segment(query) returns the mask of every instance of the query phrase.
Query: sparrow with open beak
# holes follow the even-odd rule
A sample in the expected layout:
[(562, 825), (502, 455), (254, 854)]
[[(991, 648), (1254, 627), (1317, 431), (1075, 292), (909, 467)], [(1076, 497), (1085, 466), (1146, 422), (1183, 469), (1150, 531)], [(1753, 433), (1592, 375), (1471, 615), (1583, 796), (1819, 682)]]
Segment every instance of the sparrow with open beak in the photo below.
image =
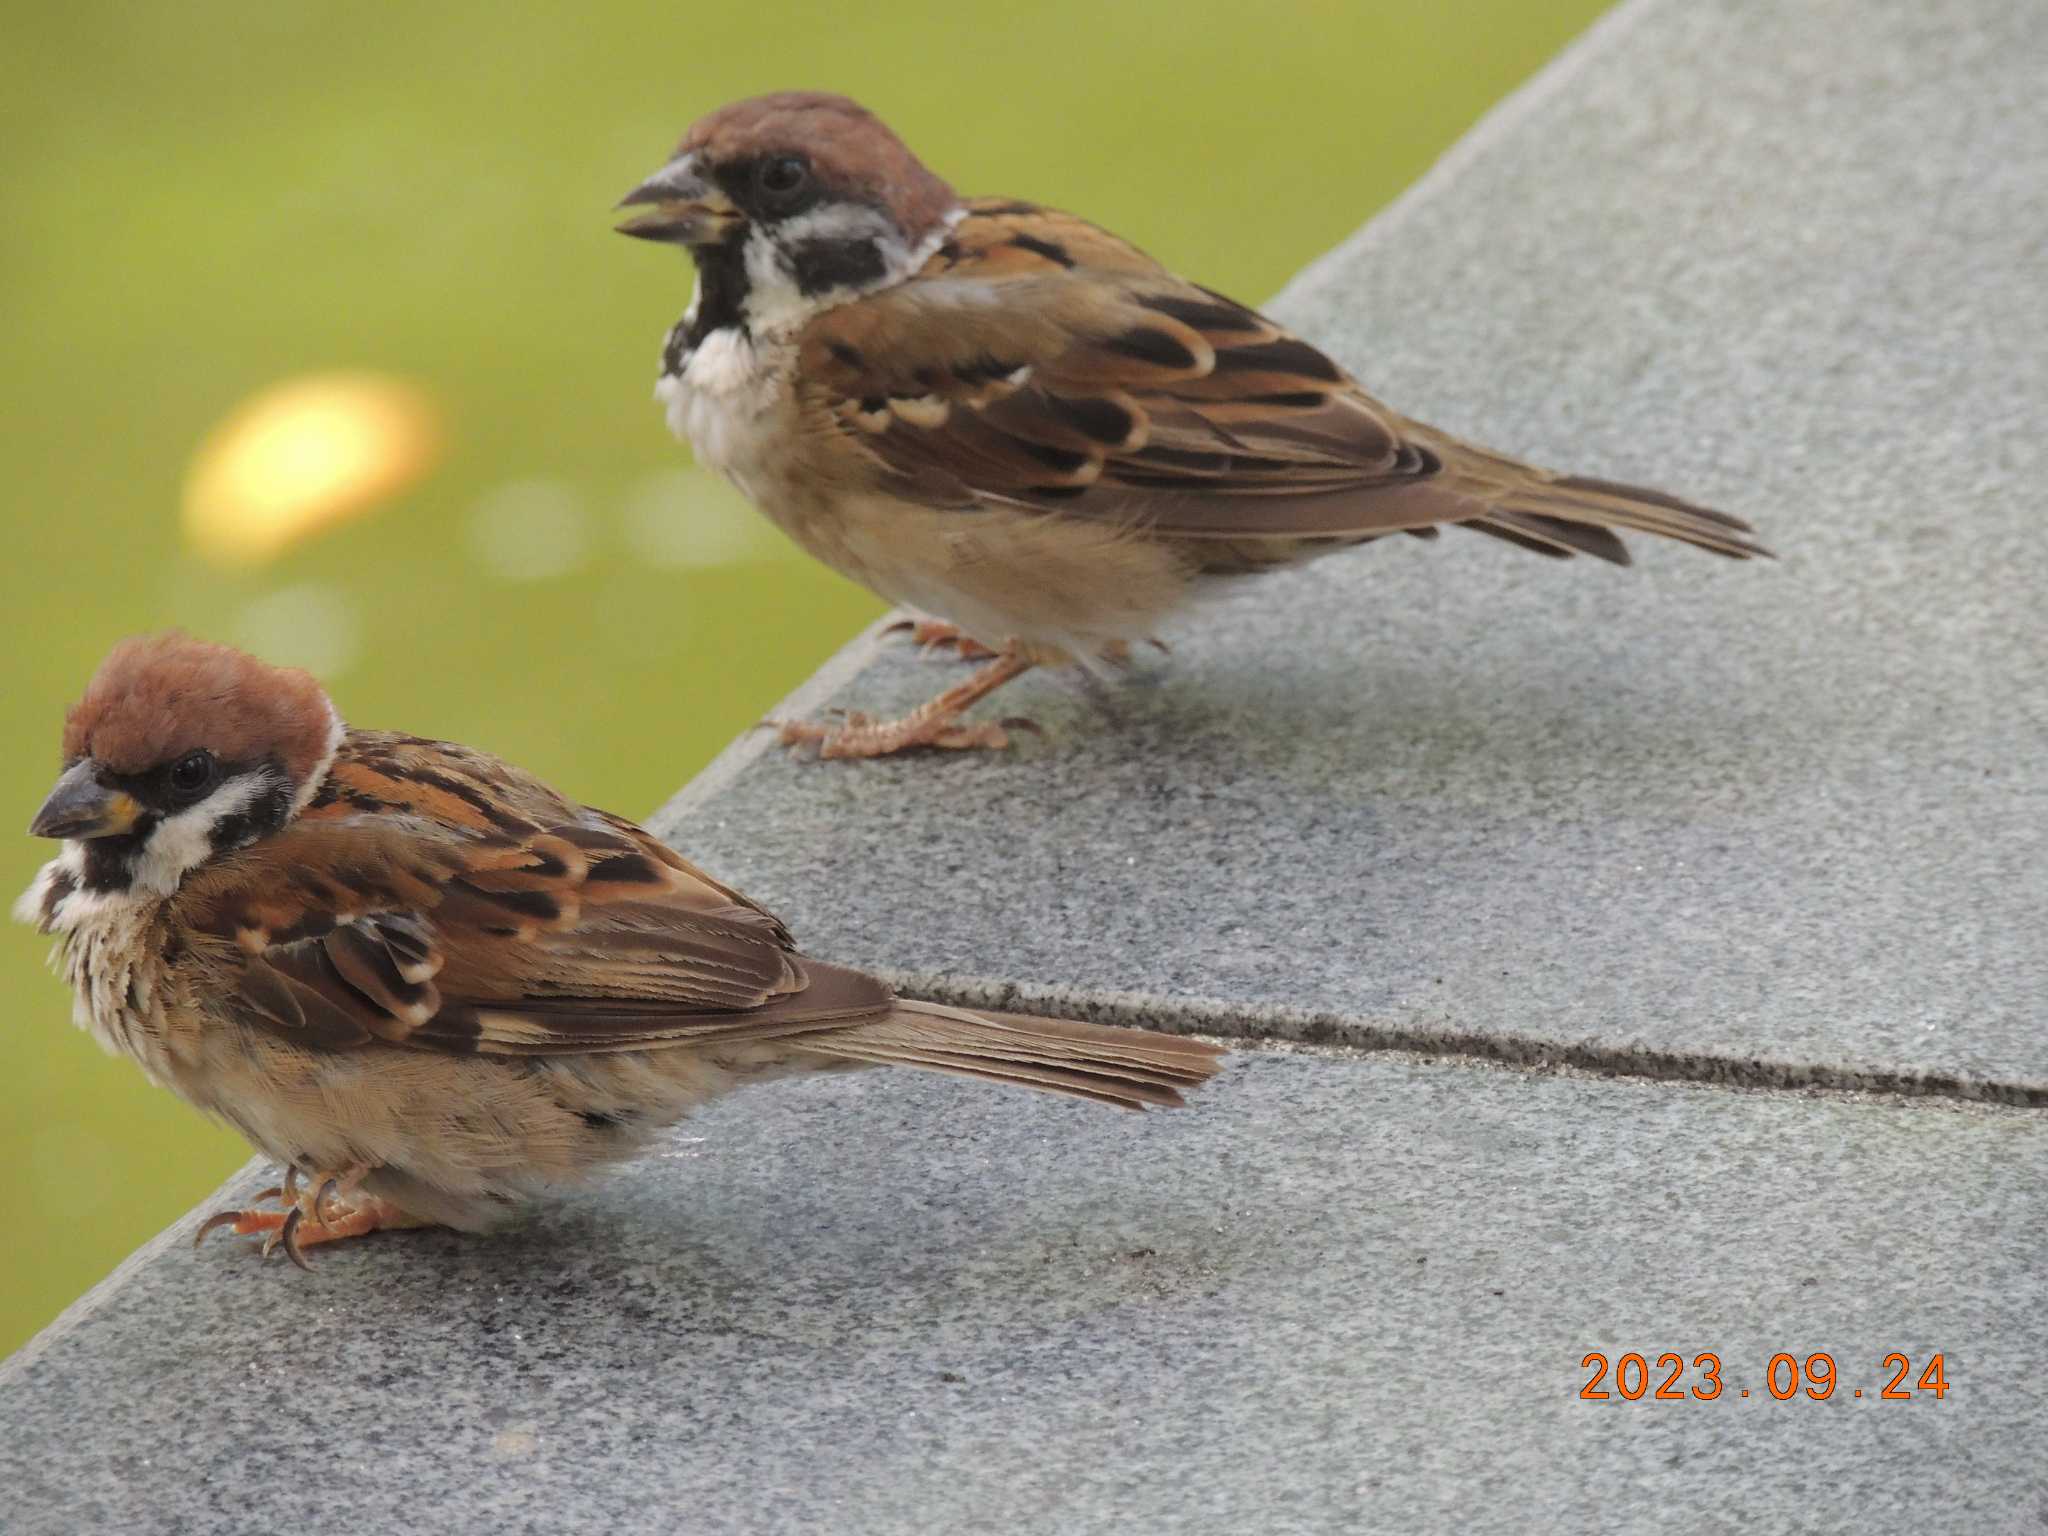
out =
[(1219, 1050), (1201, 1042), (1127, 1029), (960, 1009), (898, 997), (877, 978), (798, 955), (781, 922), (624, 819), (571, 802), (529, 775), (479, 751), (402, 734), (347, 730), (314, 678), (176, 634), (126, 641), (110, 654), (65, 722), (63, 774), (30, 829), (64, 844), (17, 904), (15, 915), (54, 935), (81, 1026), (156, 1082), (234, 1127), (287, 1170), (278, 1206), (222, 1213), (212, 1221), (287, 1249), (397, 1226), (485, 1227), (538, 1193), (634, 1154), (689, 1109), (752, 1081), (873, 1064), (901, 1064), (1046, 1089), (1123, 1107), (1168, 1106), (1217, 1071)]
[(657, 389), (671, 427), (810, 553), (892, 601), (937, 617), (926, 638), (968, 637), (995, 655), (980, 672), (899, 721), (785, 725), (785, 741), (817, 741), (825, 756), (873, 756), (911, 747), (1002, 747), (1005, 731), (961, 712), (1032, 665), (1117, 660), (1220, 578), (1264, 571), (1395, 533), (1431, 538), (1441, 524), (1464, 526), (1545, 555), (1629, 561), (1615, 528), (1661, 534), (1737, 559), (1765, 553), (1743, 521), (1652, 490), (1539, 469), (1407, 419), (1376, 401), (1324, 353), (1243, 305), (1175, 276), (1122, 240), (1073, 216), (1014, 199), (961, 199), (871, 113), (839, 95), (787, 92), (737, 102), (700, 120), (664, 167), (626, 197), (625, 234), (687, 247), (698, 269), (695, 299), (665, 340)]

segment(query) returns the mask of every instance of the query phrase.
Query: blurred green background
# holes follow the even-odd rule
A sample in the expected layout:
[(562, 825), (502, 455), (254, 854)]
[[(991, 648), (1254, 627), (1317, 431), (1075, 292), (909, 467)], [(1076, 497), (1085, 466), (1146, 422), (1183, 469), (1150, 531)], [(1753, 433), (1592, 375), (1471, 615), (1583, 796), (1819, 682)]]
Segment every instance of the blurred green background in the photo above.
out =
[[(10, 629), (1, 702), (0, 823), (23, 826), (55, 774), (61, 714), (114, 638), (173, 623), (320, 670), (349, 720), (472, 742), (522, 762), (580, 798), (635, 815), (654, 807), (880, 608), (878, 602), (795, 554), (670, 440), (649, 397), (658, 343), (690, 291), (684, 258), (610, 233), (610, 203), (660, 162), (692, 117), (734, 96), (793, 86), (841, 89), (868, 101), (961, 190), (1029, 196), (1089, 214), (1206, 283), (1256, 301), (1359, 224), (1601, 8), (1596, 0), (1272, 0), (1258, 7), (1171, 0), (1043, 0), (1035, 6), (586, 3), (582, 6), (11, 3), (1, 24), (0, 415), (8, 441), (0, 598)], [(234, 1168), (246, 1149), (76, 1033), (39, 936), (11, 923), (0, 934), (8, 1016), (0, 1035), (1, 1355)], [(380, 506), (247, 571), (218, 570), (185, 546), (177, 508), (195, 445), (237, 405), (278, 380), (338, 368), (390, 373), (426, 391), (442, 417), (445, 452), (434, 472)], [(3, 876), (11, 899), (51, 850), (16, 835)]]

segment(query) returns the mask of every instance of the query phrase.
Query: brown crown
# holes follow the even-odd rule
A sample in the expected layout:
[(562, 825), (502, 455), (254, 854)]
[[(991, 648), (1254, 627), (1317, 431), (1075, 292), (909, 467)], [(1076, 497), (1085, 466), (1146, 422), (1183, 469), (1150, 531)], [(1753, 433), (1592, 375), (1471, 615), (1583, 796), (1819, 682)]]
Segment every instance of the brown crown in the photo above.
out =
[(913, 244), (934, 229), (959, 202), (952, 188), (928, 169), (877, 116), (845, 96), (816, 92), (779, 92), (730, 103), (699, 120), (680, 143), (677, 154), (697, 152), (714, 165), (779, 154), (800, 153), (809, 159), (822, 185), (837, 196), (864, 199), (887, 209)]
[(304, 786), (327, 751), (334, 714), (324, 689), (305, 671), (272, 666), (236, 649), (170, 632), (129, 639), (115, 645), (66, 719), (63, 748), (66, 763), (90, 756), (118, 774), (142, 773), (201, 747), (230, 763), (277, 757), (298, 785)]

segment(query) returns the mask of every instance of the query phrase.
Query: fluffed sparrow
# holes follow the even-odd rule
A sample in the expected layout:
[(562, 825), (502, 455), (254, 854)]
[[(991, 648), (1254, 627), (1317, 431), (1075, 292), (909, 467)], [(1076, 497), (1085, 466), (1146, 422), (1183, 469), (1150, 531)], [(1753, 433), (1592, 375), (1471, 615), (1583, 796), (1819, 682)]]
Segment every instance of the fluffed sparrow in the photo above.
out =
[(784, 93), (737, 101), (697, 122), (669, 162), (622, 201), (646, 209), (619, 226), (626, 235), (686, 246), (698, 270), (694, 300), (666, 338), (657, 390), (671, 427), (811, 554), (890, 600), (945, 620), (922, 637), (968, 636), (996, 654), (983, 670), (897, 722), (786, 726), (785, 741), (818, 741), (824, 756), (871, 756), (911, 747), (1001, 747), (1002, 727), (962, 719), (965, 708), (1034, 665), (1118, 659), (1221, 577), (1266, 571), (1397, 532), (1431, 538), (1442, 523), (1468, 527), (1543, 554), (1629, 561), (1615, 528), (1661, 534), (1736, 558), (1765, 554), (1743, 521), (1652, 490), (1536, 468), (1405, 418), (1374, 400), (1323, 352), (1242, 305), (1172, 274), (1123, 240), (1071, 215), (1008, 198), (961, 199), (870, 112), (840, 95)]
[(1217, 1070), (1220, 1051), (1199, 1041), (1075, 1022), (970, 1011), (898, 997), (879, 979), (799, 955), (780, 921), (625, 819), (574, 803), (524, 772), (477, 750), (402, 734), (347, 729), (314, 678), (174, 633), (126, 641), (113, 650), (65, 721), (62, 776), (29, 830), (64, 843), (17, 904), (16, 915), (57, 937), (56, 963), (75, 989), (77, 1022), (159, 1084), (231, 1125), (288, 1170), (279, 1208), (225, 1212), (208, 1224), (268, 1235), (299, 1261), (302, 1246), (396, 1226), (485, 1227), (542, 1191), (634, 1154), (686, 1111), (749, 1082), (870, 1064), (902, 1064), (1058, 1091), (1118, 1106), (1170, 1105)]

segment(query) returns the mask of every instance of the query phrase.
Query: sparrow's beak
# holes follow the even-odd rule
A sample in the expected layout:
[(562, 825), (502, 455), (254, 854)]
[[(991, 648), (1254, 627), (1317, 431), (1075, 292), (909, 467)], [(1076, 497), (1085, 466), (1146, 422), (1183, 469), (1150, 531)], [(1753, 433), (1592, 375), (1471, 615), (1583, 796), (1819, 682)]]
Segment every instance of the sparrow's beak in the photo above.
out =
[(139, 803), (126, 792), (108, 789), (98, 782), (94, 763), (89, 758), (74, 765), (62, 775), (29, 827), (29, 835), (55, 839), (91, 839), (129, 833), (143, 812)]
[(679, 156), (626, 195), (617, 207), (647, 205), (650, 210), (615, 226), (620, 233), (647, 240), (691, 246), (718, 244), (727, 228), (741, 217), (739, 209), (700, 172), (694, 152)]

